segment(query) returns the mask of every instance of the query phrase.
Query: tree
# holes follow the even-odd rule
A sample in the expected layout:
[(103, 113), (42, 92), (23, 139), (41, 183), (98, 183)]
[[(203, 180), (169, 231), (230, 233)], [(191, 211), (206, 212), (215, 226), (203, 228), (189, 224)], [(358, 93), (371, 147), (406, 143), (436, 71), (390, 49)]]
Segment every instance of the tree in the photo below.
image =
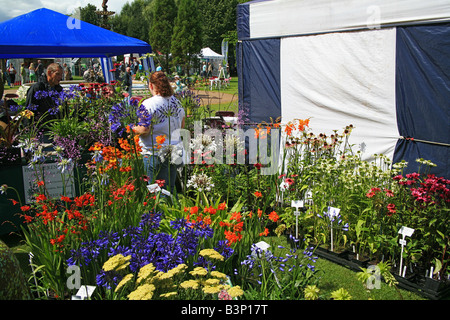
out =
[(228, 33), (229, 31), (236, 30), (236, 8), (238, 4), (238, 0), (198, 0), (197, 2), (202, 18), (202, 47), (209, 47), (216, 52), (220, 52), (223, 35)]
[(95, 25), (100, 26), (101, 21), (99, 15), (96, 13), (97, 9), (94, 5), (90, 4), (87, 5), (87, 6), (79, 8), (80, 12), (80, 20)]
[(165, 71), (169, 69), (169, 56), (171, 48), (171, 43), (175, 20), (177, 16), (177, 8), (175, 0), (154, 0), (151, 9), (151, 22), (149, 36), (150, 45), (151, 45), (154, 52), (159, 51), (165, 55), (164, 67)]
[(130, 3), (128, 2), (123, 6), (120, 13), (115, 15), (111, 20), (112, 26), (112, 30), (118, 33), (135, 38), (142, 40), (147, 42), (150, 27), (149, 20), (144, 15), (147, 6), (151, 5), (153, 0), (135, 0)]
[(195, 1), (191, 0), (179, 0), (177, 17), (175, 20), (171, 45), (171, 49), (174, 61), (177, 64), (181, 64), (184, 68), (188, 76), (191, 61), (198, 58), (194, 56), (199, 53), (202, 47), (201, 36), (202, 29), (200, 16)]

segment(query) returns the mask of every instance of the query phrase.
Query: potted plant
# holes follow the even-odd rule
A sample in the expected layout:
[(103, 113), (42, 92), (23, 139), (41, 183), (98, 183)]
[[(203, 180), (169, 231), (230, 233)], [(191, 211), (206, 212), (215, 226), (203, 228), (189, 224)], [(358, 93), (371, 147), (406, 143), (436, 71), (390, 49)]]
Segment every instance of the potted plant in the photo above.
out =
[(18, 139), (24, 119), (29, 119), (34, 116), (33, 112), (16, 104), (13, 99), (19, 97), (15, 94), (6, 94), (5, 97), (4, 103), (1, 110), (0, 131), (0, 164), (4, 165), (8, 165), (21, 163), (21, 151), (18, 145)]

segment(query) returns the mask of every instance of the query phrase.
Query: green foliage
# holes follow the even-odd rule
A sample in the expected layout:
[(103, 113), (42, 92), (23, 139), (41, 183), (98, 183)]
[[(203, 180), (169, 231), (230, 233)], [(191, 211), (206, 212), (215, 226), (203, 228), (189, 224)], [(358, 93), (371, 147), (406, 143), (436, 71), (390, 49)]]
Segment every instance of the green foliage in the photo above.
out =
[(195, 4), (195, 1), (191, 0), (181, 0), (179, 4), (177, 17), (175, 21), (173, 32), (171, 49), (175, 64), (183, 65), (186, 71), (189, 76), (189, 66), (191, 61), (193, 61), (194, 54), (198, 54), (202, 48), (201, 37), (202, 28), (201, 25), (200, 13)]
[(200, 0), (196, 2), (202, 14), (202, 42), (204, 47), (209, 47), (216, 52), (220, 52), (221, 48), (221, 40), (226, 33), (236, 30), (236, 7), (239, 1), (235, 0)]
[(20, 267), (17, 259), (8, 247), (4, 242), (0, 240), (0, 300), (22, 300), (31, 298), (30, 294), (25, 277)]
[(120, 13), (116, 13), (112, 18), (111, 16), (112, 30), (118, 33), (142, 40), (147, 42), (150, 26), (150, 22), (145, 13), (149, 12), (147, 8), (151, 5), (153, 0), (137, 0), (130, 2), (126, 2), (122, 8)]
[(96, 13), (97, 9), (98, 8), (94, 5), (89, 3), (89, 4), (84, 7), (79, 7), (80, 13), (80, 20), (95, 25), (100, 26), (101, 22), (100, 16)]
[(168, 71), (169, 56), (174, 23), (177, 15), (177, 7), (174, 0), (154, 0), (151, 7), (151, 25), (149, 35), (149, 40), (154, 51), (159, 51), (165, 55), (165, 64), (164, 69)]

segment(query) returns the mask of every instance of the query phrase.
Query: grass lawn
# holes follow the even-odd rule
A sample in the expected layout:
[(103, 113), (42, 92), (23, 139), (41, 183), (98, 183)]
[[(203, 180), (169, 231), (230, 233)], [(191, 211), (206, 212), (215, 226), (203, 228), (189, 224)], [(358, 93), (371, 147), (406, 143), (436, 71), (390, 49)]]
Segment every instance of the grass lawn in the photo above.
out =
[(345, 288), (349, 293), (353, 300), (428, 300), (421, 296), (411, 292), (401, 289), (396, 290), (396, 289), (387, 285), (383, 282), (381, 284), (380, 289), (375, 289), (369, 290), (365, 289), (363, 285), (357, 278), (357, 273), (349, 269), (331, 262), (324, 259), (318, 259), (316, 265), (317, 270), (319, 270), (320, 278), (319, 287), (325, 296), (329, 296), (332, 292), (341, 288)]
[[(417, 294), (401, 289), (397, 289), (389, 286), (383, 282), (381, 284), (380, 289), (367, 290), (357, 278), (357, 273), (350, 269), (336, 264), (325, 259), (319, 258), (315, 264), (318, 276), (320, 277), (319, 285), (320, 295), (328, 299), (333, 291), (343, 288), (347, 290), (351, 297), (351, 300), (429, 300)], [(288, 248), (288, 245), (285, 237), (268, 237), (266, 241), (271, 245), (271, 250), (275, 250), (274, 254), (278, 255), (276, 247), (280, 245)]]

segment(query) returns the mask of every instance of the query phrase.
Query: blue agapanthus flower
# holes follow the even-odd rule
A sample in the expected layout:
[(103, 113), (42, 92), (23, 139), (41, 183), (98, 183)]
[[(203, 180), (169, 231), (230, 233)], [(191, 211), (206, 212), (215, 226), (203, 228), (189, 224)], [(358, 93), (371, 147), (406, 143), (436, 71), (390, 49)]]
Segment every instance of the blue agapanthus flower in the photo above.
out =
[(109, 115), (109, 121), (111, 125), (111, 130), (116, 133), (120, 135), (123, 134), (123, 133), (125, 129), (123, 125), (124, 119), (130, 115), (128, 111), (124, 102), (119, 102), (121, 103), (114, 104), (111, 109), (111, 111)]
[[(106, 256), (113, 256), (119, 254), (126, 256), (131, 256), (129, 267), (132, 272), (137, 272), (142, 266), (152, 263), (158, 271), (166, 272), (191, 258), (200, 250), (199, 245), (203, 239), (212, 238), (213, 230), (201, 222), (195, 223), (188, 222), (184, 219), (179, 219), (171, 222), (172, 227), (176, 232), (172, 234), (161, 232), (159, 228), (163, 213), (154, 210), (142, 215), (140, 223), (136, 226), (129, 226), (118, 233), (108, 232), (100, 232), (98, 239), (82, 243), (79, 249), (71, 251), (71, 255), (67, 262), (70, 266), (76, 264), (89, 267), (93, 262), (103, 263), (99, 257), (104, 260)], [(97, 284), (109, 288), (115, 284), (119, 279), (114, 273), (100, 272), (97, 276)], [(223, 242), (219, 242), (215, 249), (225, 257), (231, 256), (234, 251)]]

